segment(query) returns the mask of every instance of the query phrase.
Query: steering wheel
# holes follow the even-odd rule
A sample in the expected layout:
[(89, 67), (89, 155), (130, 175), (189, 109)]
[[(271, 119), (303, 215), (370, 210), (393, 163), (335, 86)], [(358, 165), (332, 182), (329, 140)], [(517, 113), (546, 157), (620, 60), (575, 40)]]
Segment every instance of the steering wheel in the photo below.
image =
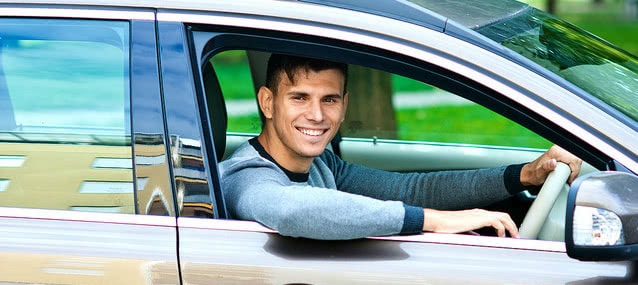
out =
[(558, 162), (555, 169), (548, 176), (536, 198), (529, 209), (519, 229), (519, 235), (521, 238), (532, 239), (536, 239), (543, 225), (562, 189), (570, 175), (571, 171), (568, 165), (562, 162)]

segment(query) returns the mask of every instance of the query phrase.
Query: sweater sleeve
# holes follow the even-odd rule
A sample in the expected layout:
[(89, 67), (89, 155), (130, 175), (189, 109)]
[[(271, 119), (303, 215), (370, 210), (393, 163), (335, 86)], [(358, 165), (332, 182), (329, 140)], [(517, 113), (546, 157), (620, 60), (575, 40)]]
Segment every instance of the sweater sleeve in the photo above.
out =
[(383, 201), (363, 196), (325, 188), (315, 187), (297, 183), (291, 183), (283, 172), (272, 163), (259, 158), (255, 158), (239, 162), (225, 161), (221, 166), (223, 191), (228, 210), (233, 218), (256, 221), (287, 236), (334, 240), (339, 239), (353, 239), (374, 236), (391, 235), (413, 231), (414, 225), (403, 225), (406, 212), (412, 213), (413, 219), (419, 220), (418, 215), (414, 217), (414, 210), (398, 201)]
[(404, 235), (413, 234), (417, 234), (422, 232), (424, 221), (424, 213), (423, 208), (419, 207), (411, 206), (404, 204), (405, 212), (403, 224), (400, 234)]
[(377, 170), (354, 164), (350, 164), (333, 155), (325, 154), (323, 158), (328, 166), (333, 171), (338, 189), (352, 193), (364, 195), (382, 200), (392, 200), (401, 201), (409, 205), (444, 210), (458, 210), (479, 207), (483, 207), (511, 196), (505, 184), (505, 167), (473, 170), (453, 171), (443, 171), (423, 173), (400, 173)]

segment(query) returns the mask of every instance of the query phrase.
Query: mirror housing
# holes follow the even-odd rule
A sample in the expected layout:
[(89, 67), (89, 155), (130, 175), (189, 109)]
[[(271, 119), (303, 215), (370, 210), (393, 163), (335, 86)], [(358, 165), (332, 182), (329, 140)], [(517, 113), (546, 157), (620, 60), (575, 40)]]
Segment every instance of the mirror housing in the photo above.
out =
[(569, 256), (576, 259), (586, 261), (603, 261), (638, 260), (638, 176), (623, 172), (606, 171), (592, 173), (578, 178), (571, 185), (567, 200), (565, 234), (566, 251)]

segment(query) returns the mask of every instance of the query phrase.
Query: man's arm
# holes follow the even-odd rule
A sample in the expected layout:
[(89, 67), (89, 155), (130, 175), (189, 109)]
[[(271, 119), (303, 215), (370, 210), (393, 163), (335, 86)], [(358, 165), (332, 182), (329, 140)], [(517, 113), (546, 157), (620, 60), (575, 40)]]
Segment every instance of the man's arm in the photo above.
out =
[(397, 173), (369, 168), (359, 165), (347, 163), (327, 151), (321, 158), (335, 175), (336, 187), (340, 190), (384, 200), (398, 200), (410, 205), (441, 210), (457, 210), (483, 207), (512, 196), (505, 185), (504, 174), (507, 167), (460, 171), (442, 171), (423, 173)]
[(270, 167), (266, 161), (263, 166), (253, 166), (224, 172), (223, 183), (225, 200), (230, 213), (234, 218), (257, 221), (272, 229), (279, 231), (282, 235), (320, 239), (352, 239), (373, 236), (390, 235), (399, 234), (402, 229), (405, 212), (404, 204), (397, 201), (382, 201), (363, 196), (346, 193), (332, 189), (315, 187), (299, 184), (290, 184), (285, 182), (287, 178), (283, 172), (275, 166)]

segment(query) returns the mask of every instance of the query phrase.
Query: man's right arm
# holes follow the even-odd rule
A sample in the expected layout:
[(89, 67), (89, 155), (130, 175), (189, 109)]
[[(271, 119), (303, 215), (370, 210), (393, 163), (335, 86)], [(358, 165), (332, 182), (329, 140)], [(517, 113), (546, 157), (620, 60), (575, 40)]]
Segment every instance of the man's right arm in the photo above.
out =
[(352, 239), (373, 236), (392, 235), (401, 233), (406, 212), (406, 206), (400, 201), (382, 201), (367, 197), (343, 192), (333, 189), (313, 187), (302, 184), (290, 183), (284, 173), (275, 166), (270, 166), (267, 162), (257, 159), (252, 162), (261, 165), (244, 165), (240, 167), (225, 167), (222, 181), (225, 200), (230, 214), (235, 218), (256, 221), (287, 236), (302, 237), (317, 239)]

